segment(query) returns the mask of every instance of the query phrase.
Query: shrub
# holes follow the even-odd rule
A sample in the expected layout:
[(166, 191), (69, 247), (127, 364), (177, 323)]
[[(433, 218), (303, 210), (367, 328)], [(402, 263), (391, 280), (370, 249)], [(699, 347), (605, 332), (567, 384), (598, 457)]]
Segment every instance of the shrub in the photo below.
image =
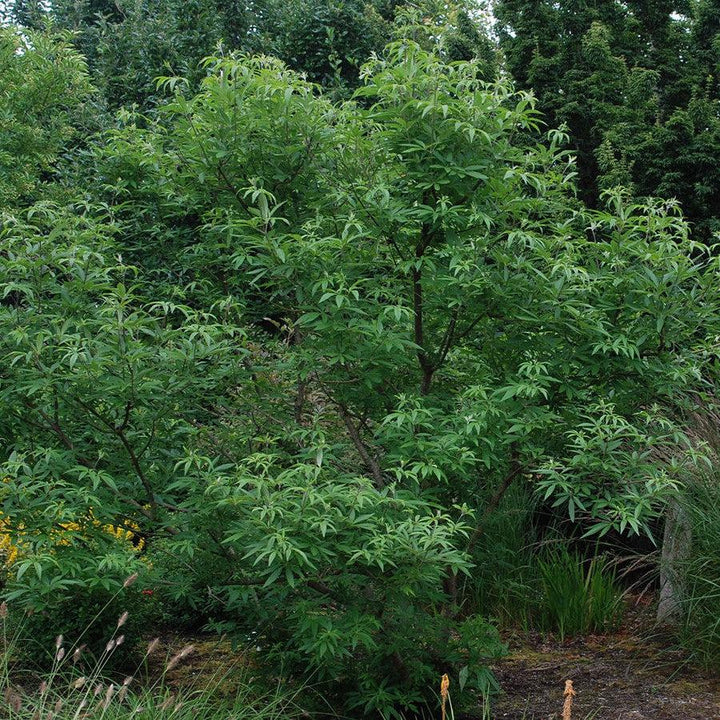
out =
[(59, 158), (77, 138), (84, 107), (88, 104), (92, 91), (84, 58), (72, 48), (70, 33), (20, 31), (3, 24), (0, 28), (0, 84), (4, 89), (0, 102), (0, 114), (3, 118), (3, 132), (0, 138), (0, 207), (4, 211), (29, 205), (47, 192), (46, 180), (56, 173)]
[[(529, 480), (555, 508), (601, 532), (643, 532), (675, 487), (681, 468), (657, 458), (684, 441), (665, 410), (697, 379), (717, 329), (718, 292), (713, 273), (719, 262), (687, 241), (688, 228), (671, 203), (632, 204), (620, 190), (608, 195), (608, 210), (586, 210), (573, 198), (572, 163), (563, 133), (551, 132), (544, 146), (527, 141), (540, 124), (529, 97), (502, 83), (486, 83), (481, 62), (453, 63), (407, 39), (392, 44), (366, 66), (355, 101), (337, 105), (275, 59), (225, 56), (210, 59), (198, 94), (171, 78), (162, 85), (177, 92), (155, 120), (124, 112), (97, 155), (97, 193), (110, 205), (34, 206), (28, 216), (3, 221), (0, 321), (9, 330), (0, 336), (0, 434), (6, 445), (2, 512), (15, 535), (33, 538), (8, 591), (21, 603), (45, 604), (54, 593), (120, 581), (138, 558), (79, 541), (56, 548), (56, 528), (94, 511), (103, 525), (125, 517), (141, 527), (151, 555), (158, 540), (186, 566), (167, 580), (222, 628), (255, 636), (278, 671), (308, 673), (330, 682), (339, 704), (391, 715), (432, 700), (429, 678), (466, 669), (466, 687), (487, 687), (482, 660), (499, 645), (483, 619), (463, 619), (463, 582), (489, 516), (513, 483)], [(577, 578), (592, 625), (610, 603), (594, 570)], [(557, 606), (564, 599), (548, 569), (547, 594)], [(206, 576), (192, 578), (197, 561)]]
[(83, 646), (83, 665), (94, 665), (103, 657), (108, 639), (108, 628), (112, 628), (118, 618), (128, 612), (119, 634), (123, 639), (103, 662), (107, 670), (126, 671), (134, 667), (138, 659), (137, 652), (149, 629), (156, 625), (159, 614), (155, 605), (136, 586), (120, 592), (112, 592), (99, 587), (92, 588), (86, 587), (76, 588), (60, 595), (40, 610), (25, 614), (20, 618), (17, 630), (22, 635), (23, 641), (16, 650), (26, 663), (34, 667), (46, 669), (52, 665), (55, 653), (55, 640), (58, 635), (62, 635), (77, 646)]

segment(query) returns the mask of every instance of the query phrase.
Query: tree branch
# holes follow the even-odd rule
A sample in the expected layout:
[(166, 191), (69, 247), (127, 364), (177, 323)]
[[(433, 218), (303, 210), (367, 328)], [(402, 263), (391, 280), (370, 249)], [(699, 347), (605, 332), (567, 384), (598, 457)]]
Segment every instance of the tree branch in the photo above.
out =
[(515, 449), (513, 448), (511, 460), (511, 466), (509, 471), (487, 505), (468, 542), (466, 549), (467, 553), (471, 551), (483, 533), (488, 519), (496, 509), (507, 491), (514, 481), (522, 472), (524, 468), (520, 462)]
[(455, 338), (455, 330), (460, 311), (460, 307), (456, 307), (452, 313), (451, 319), (441, 342), (440, 347), (435, 365), (435, 370), (442, 366), (453, 343)]
[[(41, 408), (36, 405), (31, 401), (27, 399), (23, 399), (23, 402), (28, 409), (35, 410), (43, 419), (47, 424), (48, 428), (58, 437), (66, 448), (71, 451), (74, 451), (74, 445), (70, 438), (65, 433), (60, 426), (58, 420), (58, 410), (56, 406), (55, 411), (55, 420), (51, 417)], [(80, 464), (86, 465), (85, 461)]]
[(348, 431), (348, 433), (354, 445), (372, 476), (376, 487), (379, 489), (383, 488), (385, 484), (381, 469), (376, 459), (372, 457), (367, 447), (364, 443), (357, 428), (347, 410), (343, 405), (338, 404), (339, 413)]
[(141, 466), (138, 458), (132, 446), (127, 438), (122, 425), (116, 425), (105, 418), (88, 404), (76, 397), (76, 402), (88, 412), (95, 417), (109, 429), (120, 441), (128, 455), (132, 466), (146, 493), (148, 501), (151, 507), (151, 513), (148, 517), (154, 520), (156, 513), (157, 504), (152, 486), (144, 472)]

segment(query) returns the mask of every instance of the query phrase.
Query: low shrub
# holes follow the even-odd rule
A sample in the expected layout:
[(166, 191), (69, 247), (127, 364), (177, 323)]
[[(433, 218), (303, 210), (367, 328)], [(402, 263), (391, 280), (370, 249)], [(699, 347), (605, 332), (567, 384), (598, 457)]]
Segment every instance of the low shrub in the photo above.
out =
[(118, 617), (126, 615), (120, 635), (122, 640), (104, 661), (108, 670), (126, 671), (136, 664), (138, 657), (138, 649), (147, 628), (153, 626), (158, 616), (157, 608), (139, 587), (126, 589), (121, 593), (113, 593), (101, 588), (87, 588), (68, 593), (41, 611), (25, 613), (18, 619), (11, 622), (11, 626), (18, 625), (17, 629), (24, 641), (16, 650), (26, 663), (41, 669), (51, 668), (54, 658), (56, 637), (61, 634), (83, 648), (84, 663), (97, 663), (104, 654), (108, 640), (107, 628), (113, 626)]

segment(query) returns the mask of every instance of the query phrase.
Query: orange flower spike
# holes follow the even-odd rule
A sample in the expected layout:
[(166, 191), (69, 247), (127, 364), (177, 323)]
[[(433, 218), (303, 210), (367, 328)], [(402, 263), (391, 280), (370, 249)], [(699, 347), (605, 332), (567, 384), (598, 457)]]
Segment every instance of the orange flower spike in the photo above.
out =
[(447, 674), (443, 674), (441, 680), (440, 695), (441, 693), (441, 710), (442, 720), (446, 720), (446, 702), (448, 698), (449, 692), (449, 687), (450, 683), (449, 678)]
[(562, 715), (562, 720), (571, 720), (573, 698), (577, 695), (573, 688), (573, 680), (566, 680), (564, 694), (564, 698), (565, 698)]

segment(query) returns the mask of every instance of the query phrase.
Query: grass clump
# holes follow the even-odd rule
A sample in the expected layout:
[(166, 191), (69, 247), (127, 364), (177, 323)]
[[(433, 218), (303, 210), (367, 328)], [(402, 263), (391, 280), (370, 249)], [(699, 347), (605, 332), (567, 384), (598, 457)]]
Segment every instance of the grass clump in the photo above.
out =
[(236, 691), (232, 694), (214, 692), (214, 686), (220, 686), (234, 668), (226, 668), (209, 680), (200, 673), (201, 684), (174, 688), (167, 675), (193, 653), (194, 645), (186, 645), (166, 661), (158, 678), (150, 683), (144, 671), (151, 656), (159, 652), (159, 639), (149, 643), (136, 671), (124, 677), (109, 677), (105, 671), (113, 654), (124, 642), (122, 629), (128, 617), (127, 612), (121, 615), (107, 641), (104, 652), (87, 666), (88, 657), (82, 644), (68, 645), (61, 634), (54, 641), (52, 666), (39, 675), (18, 667), (19, 647), (23, 643), (22, 624), (13, 625), (14, 629), (10, 631), (8, 603), (3, 602), (0, 606), (0, 692), (5, 702), (4, 718), (9, 720), (125, 720), (130, 717), (140, 720), (208, 720), (223, 717), (235, 720), (291, 720), (306, 714), (297, 701), (298, 691), (288, 691), (278, 683), (273, 689), (260, 691), (253, 685), (252, 678), (232, 678)]
[(720, 661), (720, 615), (718, 611), (720, 604), (720, 478), (711, 476), (694, 482), (685, 489), (682, 505), (692, 528), (692, 542), (687, 556), (680, 566), (682, 592), (680, 607), (682, 614), (680, 626), (680, 642), (691, 655), (693, 660), (707, 667), (716, 667)]
[(536, 508), (536, 500), (529, 488), (522, 486), (513, 486), (508, 491), (496, 511), (486, 518), (483, 532), (476, 543), (474, 558), (476, 564), (471, 577), (467, 582), (467, 593), (476, 612), (498, 619), (502, 625), (519, 625), (527, 630), (532, 626), (538, 593), (538, 576), (535, 547), (537, 536), (532, 519)]
[(496, 513), (487, 522), (477, 547), (477, 567), (473, 573), (474, 604), (477, 610), (496, 617), (505, 625), (558, 633), (560, 637), (612, 630), (619, 625), (624, 609), (624, 591), (609, 560), (600, 555), (588, 559), (579, 553), (571, 550), (567, 539), (541, 543), (534, 521), (538, 509), (536, 497), (527, 488), (517, 487), (511, 489)]
[(566, 545), (562, 544), (545, 551), (538, 561), (541, 586), (540, 604), (536, 620), (540, 629), (557, 632), (561, 640), (567, 636), (612, 630), (618, 626), (623, 612), (623, 591), (616, 578), (615, 572), (604, 557), (598, 555), (587, 561), (579, 554), (568, 549)]

